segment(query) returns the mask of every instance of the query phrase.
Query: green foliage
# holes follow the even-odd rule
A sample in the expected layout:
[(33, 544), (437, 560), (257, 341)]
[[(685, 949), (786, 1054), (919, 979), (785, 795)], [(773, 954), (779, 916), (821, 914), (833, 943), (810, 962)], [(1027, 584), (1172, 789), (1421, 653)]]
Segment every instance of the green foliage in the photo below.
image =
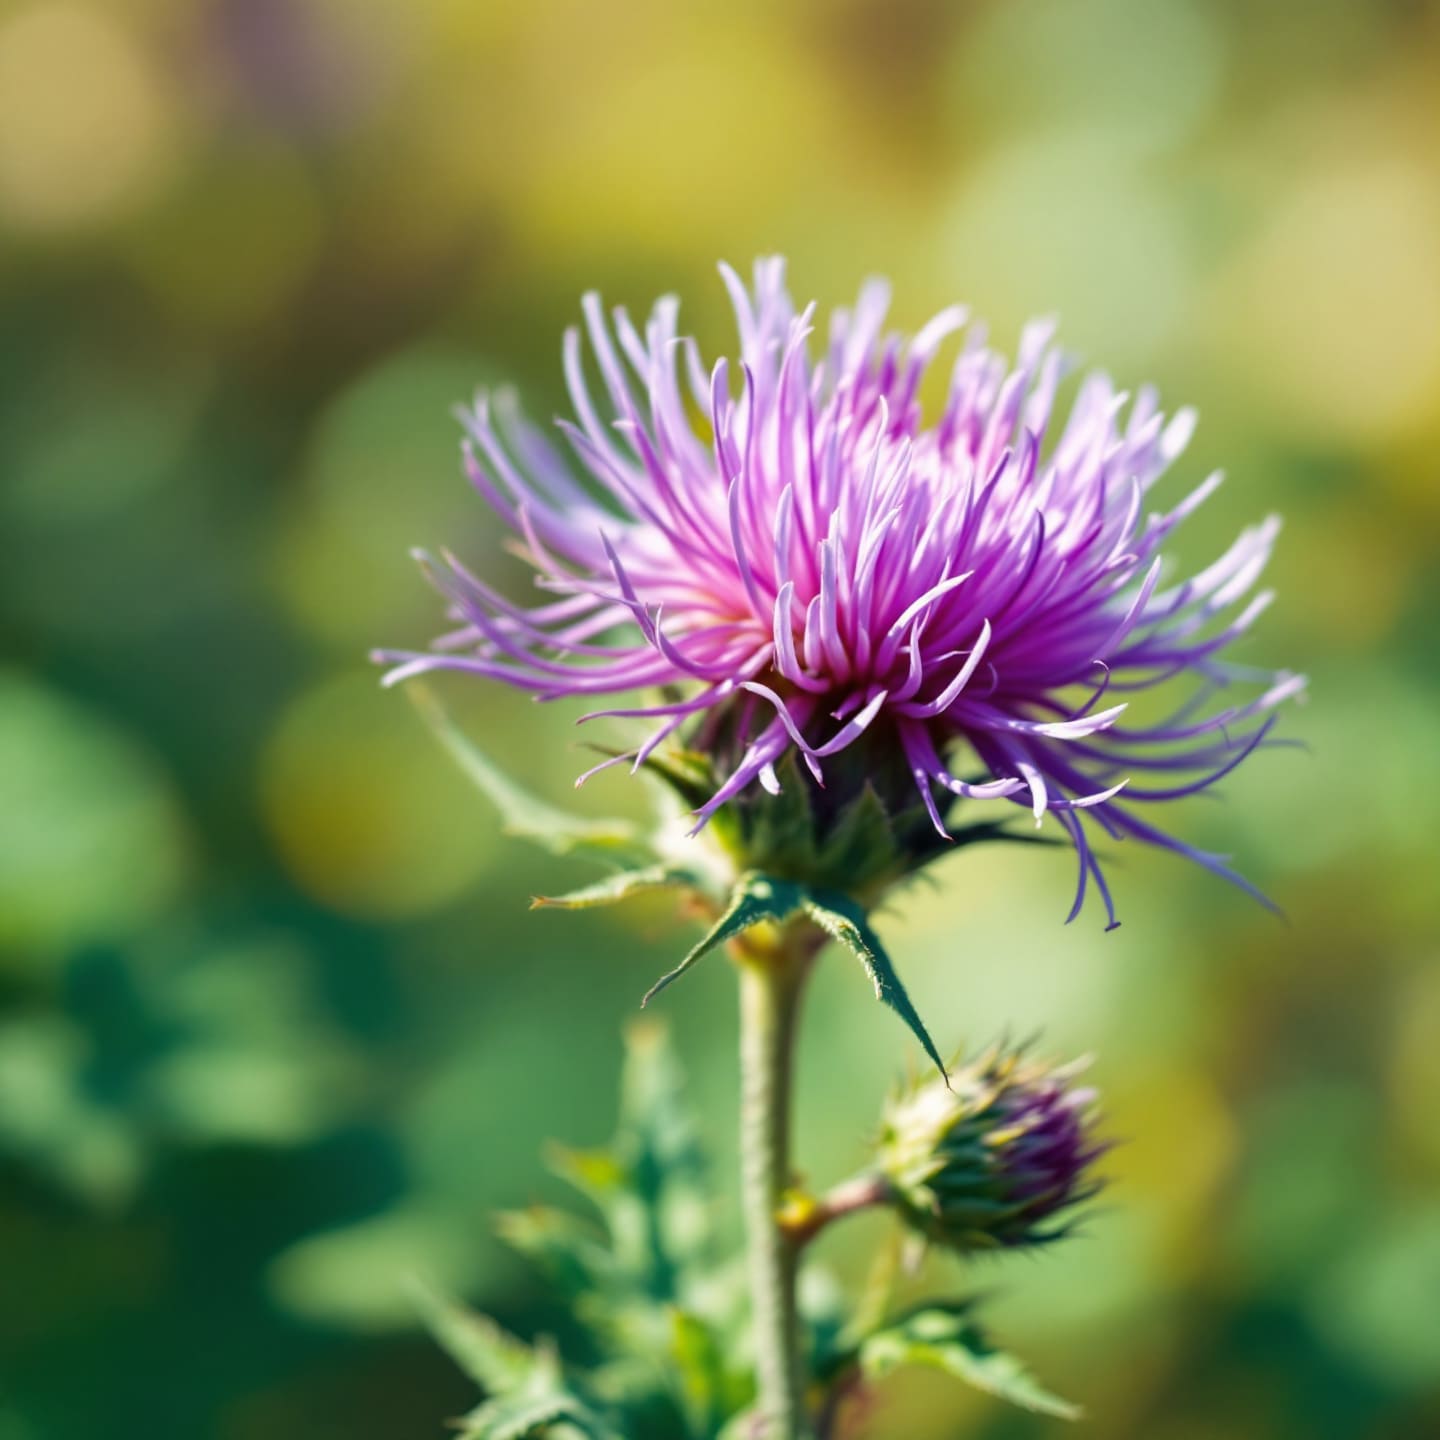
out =
[(867, 920), (861, 907), (844, 895), (834, 892), (806, 894), (803, 904), (804, 911), (826, 934), (846, 947), (861, 963), (874, 988), (876, 997), (899, 1016), (943, 1075), (945, 1067), (937, 1049), (897, 974), (891, 961)]
[(660, 978), (644, 998), (646, 1002), (689, 970), (694, 964), (718, 946), (761, 924), (784, 925), (798, 918), (807, 919), (859, 960), (879, 999), (900, 1017), (943, 1075), (945, 1068), (941, 1057), (862, 907), (842, 892), (812, 887), (757, 872), (747, 872), (735, 884), (727, 907), (703, 939), (693, 947), (677, 967)]
[[(585, 1437), (589, 1440), (627, 1440), (585, 1397), (565, 1372), (552, 1347), (542, 1344), (525, 1350), (496, 1328), (493, 1338), (502, 1346), (523, 1354), (523, 1363), (504, 1373), (499, 1386), (491, 1385), (492, 1395), (462, 1419), (460, 1430), (461, 1440), (524, 1440), (532, 1436)], [(477, 1327), (476, 1334), (487, 1334), (484, 1322), (477, 1317), (465, 1317)], [(464, 1352), (474, 1358), (475, 1344), (471, 1337)]]
[(417, 1285), (414, 1292), (426, 1323), (435, 1338), (466, 1375), (487, 1391), (501, 1395), (512, 1393), (524, 1385), (537, 1365), (536, 1352), (491, 1320)]
[[(899, 1016), (943, 1076), (945, 1064), (867, 917), (868, 903), (941, 852), (927, 816), (918, 829), (911, 808), (892, 816), (874, 785), (862, 779), (839, 808), (828, 805), (790, 754), (779, 767), (781, 791), (760, 805), (740, 802), (724, 807), (712, 822), (719, 843), (743, 869), (730, 887), (719, 916), (702, 939), (642, 997), (643, 1006), (713, 950), (757, 926), (807, 919), (859, 960), (879, 1000)], [(581, 854), (621, 868), (605, 879), (557, 897), (535, 897), (534, 906), (579, 909), (611, 904), (657, 888), (687, 891), (711, 905), (714, 883), (701, 864), (679, 863), (661, 854), (658, 833), (647, 840), (626, 821), (590, 822), (549, 807), (520, 789), (463, 735), (425, 687), (411, 685), (418, 707), (451, 753), (502, 813), (507, 831), (562, 855)], [(709, 756), (676, 750), (647, 758), (646, 770), (691, 810), (701, 806), (721, 783)], [(954, 844), (991, 840), (1034, 841), (1034, 837), (1012, 834), (1006, 823), (980, 823), (958, 831)], [(914, 793), (907, 775), (905, 794)]]
[(96, 949), (71, 964), (47, 1009), (26, 1008), (0, 1019), (0, 1153), (19, 1158), (75, 1199), (112, 1212), (132, 1201), (161, 1157), (185, 1146), (246, 1145), (269, 1150), (299, 1149), (343, 1123), (353, 1103), (360, 1058), (324, 1010), (315, 958), (279, 931), (221, 935), (198, 923), (126, 949)]
[(1025, 1409), (1073, 1421), (1081, 1416), (1079, 1408), (1044, 1390), (1015, 1356), (992, 1345), (982, 1328), (972, 1319), (972, 1303), (952, 1305), (928, 1305), (869, 1335), (858, 1347), (857, 1361), (862, 1374), (870, 1379), (881, 1379), (904, 1365), (936, 1367), (991, 1395)]
[(620, 871), (599, 881), (558, 896), (536, 896), (531, 908), (584, 909), (616, 903), (637, 894), (658, 889), (697, 889), (702, 882), (694, 870), (679, 865), (659, 863), (637, 869)]
[[(752, 870), (812, 887), (841, 891), (868, 909), (895, 886), (916, 874), (933, 861), (974, 843), (1001, 841), (1046, 845), (1059, 843), (1015, 826), (1016, 818), (962, 824), (955, 796), (946, 791), (935, 795), (937, 807), (946, 815), (950, 838), (940, 837), (916, 791), (908, 766), (894, 764), (900, 747), (892, 741), (861, 744), (829, 760), (825, 787), (819, 786), (793, 751), (776, 764), (779, 793), (741, 794), (713, 816), (707, 831), (739, 871)], [(669, 751), (648, 757), (644, 767), (690, 810), (698, 810), (721, 787), (726, 773), (723, 759), (691, 751)]]
[(532, 1436), (624, 1437), (628, 1440), (708, 1440), (751, 1396), (746, 1368), (737, 1355), (744, 1317), (738, 1275), (719, 1259), (704, 1155), (692, 1116), (684, 1103), (679, 1068), (658, 1025), (633, 1026), (628, 1039), (620, 1119), (613, 1141), (598, 1150), (555, 1149), (552, 1167), (592, 1204), (600, 1226), (553, 1207), (538, 1207), (500, 1217), (502, 1238), (540, 1265), (570, 1298), (599, 1358), (587, 1367), (563, 1367), (548, 1344), (525, 1345), (488, 1320), (443, 1301), (426, 1298), (425, 1312), (433, 1332), (465, 1372), (488, 1392), (488, 1399), (466, 1419), (466, 1440), (519, 1440)]
[(591, 820), (554, 808), (518, 786), (464, 735), (435, 696), (422, 684), (413, 682), (405, 688), (424, 719), (470, 780), (484, 793), (500, 813), (506, 833), (529, 841), (559, 856), (579, 855), (623, 868), (651, 858), (653, 853), (634, 825), (624, 820)]
[[(554, 1149), (552, 1167), (591, 1204), (600, 1224), (555, 1207), (539, 1206), (499, 1217), (501, 1237), (546, 1271), (587, 1333), (586, 1363), (564, 1364), (550, 1340), (523, 1341), (482, 1315), (421, 1289), (418, 1303), (433, 1335), (486, 1396), (462, 1421), (461, 1440), (677, 1440), (744, 1440), (753, 1396), (742, 1275), (720, 1252), (704, 1147), (683, 1094), (682, 1075), (662, 1027), (643, 1021), (629, 1032), (619, 1122), (610, 1144), (591, 1150)], [(818, 1388), (844, 1394), (911, 1364), (937, 1367), (998, 1398), (1047, 1415), (1073, 1419), (1079, 1412), (1043, 1389), (1015, 1358), (993, 1346), (973, 1316), (974, 1302), (934, 1303), (858, 1334), (847, 1324), (845, 1295), (824, 1271), (810, 1267), (802, 1278), (801, 1309)]]

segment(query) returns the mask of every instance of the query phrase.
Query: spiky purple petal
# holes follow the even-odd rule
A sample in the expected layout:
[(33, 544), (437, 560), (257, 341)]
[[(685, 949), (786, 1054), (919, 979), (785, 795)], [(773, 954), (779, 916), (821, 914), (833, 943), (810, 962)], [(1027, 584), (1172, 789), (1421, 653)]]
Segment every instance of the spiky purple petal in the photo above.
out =
[[(1092, 877), (1114, 924), (1114, 910), (1085, 826), (1170, 849), (1243, 885), (1218, 857), (1194, 850), (1142, 818), (1144, 808), (1206, 790), (1268, 740), (1272, 708), (1304, 688), (1300, 676), (1266, 673), (1258, 697), (1204, 713), (1215, 690), (1255, 678), (1220, 660), (1269, 602), (1267, 591), (1246, 602), (1279, 530), (1275, 517), (1244, 532), (1224, 556), (1187, 581), (1162, 587), (1161, 546), (1220, 483), (1214, 474), (1167, 512), (1144, 514), (1147, 494), (1191, 438), (1193, 411), (1166, 420), (1149, 388), (1129, 400), (1102, 373), (1085, 376), (1066, 417), (1055, 408), (1065, 366), (1046, 322), (1026, 328), (1013, 369), (972, 333), (958, 355), (939, 422), (926, 426), (917, 394), (943, 340), (967, 322), (964, 310), (946, 309), (908, 341), (883, 331), (889, 287), (868, 281), (853, 311), (834, 314), (823, 358), (810, 357), (813, 306), (796, 315), (778, 258), (758, 262), (751, 291), (723, 266), (741, 337), (738, 366), (719, 360), (706, 376), (693, 343), (677, 335), (677, 302), (660, 300), (643, 332), (588, 294), (581, 307), (604, 398), (591, 391), (578, 328), (566, 333), (563, 365), (577, 423), (560, 422), (581, 479), (506, 395), (463, 412), (469, 478), (512, 528), (548, 602), (526, 609), (505, 599), (447, 555), (423, 562), (459, 626), (424, 654), (381, 652), (392, 681), (441, 667), (503, 680), (544, 698), (641, 694), (640, 700), (587, 715), (621, 714), (657, 722), (632, 759), (642, 760), (692, 716), (751, 696), (737, 757), (698, 822), (754, 784), (777, 787), (776, 765), (791, 748), (823, 784), (826, 760), (887, 726), (937, 830), (947, 826), (936, 795), (1002, 800), (1058, 819), (1078, 852), (1077, 912)], [(1158, 723), (1121, 724), (1130, 696), (1180, 675), (1204, 687), (1182, 712)], [(993, 778), (967, 782), (952, 775), (954, 752), (967, 749)], [(1164, 771), (1166, 784), (1127, 784), (1135, 771)]]

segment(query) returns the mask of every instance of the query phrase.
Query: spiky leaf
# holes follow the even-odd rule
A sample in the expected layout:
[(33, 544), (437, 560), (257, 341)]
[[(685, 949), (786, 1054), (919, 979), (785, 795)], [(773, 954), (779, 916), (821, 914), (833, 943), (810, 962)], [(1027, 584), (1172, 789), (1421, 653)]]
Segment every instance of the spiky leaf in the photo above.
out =
[(623, 1435), (576, 1397), (562, 1389), (553, 1393), (519, 1394), (485, 1402), (464, 1419), (459, 1440), (540, 1440), (540, 1436), (554, 1440), (627, 1440)]
[(525, 1210), (504, 1212), (496, 1217), (496, 1231), (507, 1244), (545, 1270), (559, 1287), (571, 1293), (604, 1287), (612, 1282), (614, 1269), (613, 1256), (594, 1226), (567, 1212), (551, 1207), (533, 1206)]
[(691, 949), (677, 967), (660, 978), (642, 999), (642, 1006), (684, 974), (698, 961), (725, 942), (766, 921), (780, 922), (800, 909), (804, 893), (802, 887), (754, 872), (746, 872), (735, 884), (727, 907), (708, 933)]
[(425, 1324), (437, 1342), (466, 1375), (487, 1391), (496, 1394), (508, 1394), (522, 1387), (542, 1362), (533, 1350), (490, 1319), (435, 1293), (427, 1287), (416, 1284), (413, 1290)]
[(874, 987), (877, 998), (897, 1013), (943, 1075), (947, 1072), (939, 1053), (878, 938), (869, 925), (863, 909), (848, 897), (831, 890), (805, 893), (804, 910), (817, 925), (859, 959)]
[(637, 894), (658, 889), (698, 888), (702, 881), (696, 872), (686, 867), (669, 864), (657, 864), (636, 869), (620, 871), (593, 884), (556, 896), (536, 896), (532, 902), (532, 908), (582, 909), (617, 903)]
[(858, 1361), (865, 1377), (878, 1380), (903, 1365), (924, 1365), (944, 1371), (985, 1392), (1022, 1408), (1068, 1420), (1080, 1418), (1081, 1409), (1045, 1390), (1016, 1357), (994, 1346), (971, 1316), (968, 1306), (923, 1308), (866, 1338), (859, 1347)]
[[(595, 1205), (603, 1220), (609, 1243), (598, 1246), (579, 1221), (564, 1227), (549, 1219), (541, 1233), (514, 1228), (524, 1217), (514, 1217), (506, 1227), (538, 1254), (560, 1242), (546, 1257), (569, 1263), (588, 1287), (604, 1296), (617, 1322), (635, 1328), (634, 1301), (670, 1306), (680, 1298), (693, 1268), (705, 1269), (712, 1243), (712, 1201), (698, 1127), (683, 1096), (683, 1078), (663, 1026), (645, 1020), (629, 1027), (620, 1119), (610, 1145), (588, 1151), (556, 1147), (551, 1152), (552, 1167)], [(643, 1323), (655, 1332), (661, 1321)]]

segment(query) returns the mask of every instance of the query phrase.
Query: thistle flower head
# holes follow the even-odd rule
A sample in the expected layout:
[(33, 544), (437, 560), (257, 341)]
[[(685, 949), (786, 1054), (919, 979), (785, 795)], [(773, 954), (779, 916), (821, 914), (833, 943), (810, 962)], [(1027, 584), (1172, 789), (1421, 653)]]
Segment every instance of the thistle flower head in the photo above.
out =
[(1079, 1066), (1052, 1069), (1025, 1058), (1021, 1051), (996, 1047), (974, 1063), (952, 1072), (949, 1088), (942, 1077), (924, 1081), (894, 1098), (886, 1110), (877, 1156), (879, 1170), (889, 1184), (891, 1201), (909, 1224), (940, 1244), (967, 1250), (1034, 1245), (1060, 1237), (1068, 1226), (1059, 1218), (1098, 1193), (1100, 1182), (1088, 1176), (1089, 1167), (1105, 1148), (1094, 1136), (1095, 1091), (1072, 1084)]
[[(1013, 366), (986, 348), (978, 328), (958, 348), (942, 408), (928, 423), (919, 400), (922, 379), (968, 316), (949, 308), (909, 338), (884, 330), (888, 287), (872, 280), (817, 345), (814, 306), (795, 312), (779, 259), (759, 262), (751, 290), (723, 267), (739, 326), (739, 359), (705, 366), (693, 341), (678, 334), (676, 300), (661, 299), (643, 328), (587, 295), (583, 308), (598, 389), (588, 373), (579, 329), (567, 333), (563, 360), (575, 418), (559, 421), (560, 446), (526, 421), (509, 395), (482, 396), (462, 415), (469, 479), (511, 527), (545, 601), (519, 606), (448, 553), (424, 562), (456, 625), (426, 653), (380, 652), (393, 680), (440, 667), (505, 681), (545, 698), (601, 699), (591, 714), (648, 721), (644, 739), (624, 757), (639, 766), (676, 744), (702, 753), (713, 781), (695, 800), (697, 830), (723, 809), (757, 808), (788, 784), (824, 801), (833, 819), (867, 782), (892, 816), (911, 806), (939, 849), (953, 832), (957, 801), (993, 802), (1056, 817), (1078, 854), (1077, 915), (1092, 880), (1115, 924), (1109, 892), (1091, 843), (1095, 831), (1165, 847), (1235, 880), (1221, 858), (1184, 845), (1149, 818), (1155, 807), (1213, 785), (1267, 740), (1273, 708), (1304, 686), (1300, 676), (1238, 670), (1221, 659), (1267, 605), (1269, 592), (1249, 597), (1279, 529), (1274, 517), (1248, 530), (1214, 563), (1186, 581), (1162, 581), (1161, 548), (1220, 482), (1215, 474), (1167, 510), (1151, 510), (1148, 495), (1191, 437), (1193, 413), (1163, 416), (1149, 388), (1129, 398), (1100, 373), (1081, 378), (1064, 412), (1065, 362), (1044, 322), (1025, 330)], [(1129, 721), (1127, 698), (1175, 676), (1191, 682), (1182, 708), (1163, 718)]]

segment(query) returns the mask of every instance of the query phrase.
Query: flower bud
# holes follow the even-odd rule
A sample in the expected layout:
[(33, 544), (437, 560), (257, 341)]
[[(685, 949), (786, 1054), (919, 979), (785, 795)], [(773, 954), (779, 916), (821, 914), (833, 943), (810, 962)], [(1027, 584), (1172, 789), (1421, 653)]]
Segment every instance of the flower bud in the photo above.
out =
[(936, 1242), (963, 1251), (1037, 1245), (1062, 1237), (1071, 1225), (1059, 1218), (1095, 1195), (1103, 1184), (1086, 1172), (1107, 1146), (1094, 1137), (1096, 1091), (1071, 1084), (1084, 1062), (1056, 1068), (1026, 1058), (1022, 1050), (997, 1047), (952, 1074), (950, 1088), (939, 1078), (915, 1085), (895, 1097), (887, 1107), (878, 1152), (879, 1169), (891, 1187), (891, 1201), (908, 1224)]

